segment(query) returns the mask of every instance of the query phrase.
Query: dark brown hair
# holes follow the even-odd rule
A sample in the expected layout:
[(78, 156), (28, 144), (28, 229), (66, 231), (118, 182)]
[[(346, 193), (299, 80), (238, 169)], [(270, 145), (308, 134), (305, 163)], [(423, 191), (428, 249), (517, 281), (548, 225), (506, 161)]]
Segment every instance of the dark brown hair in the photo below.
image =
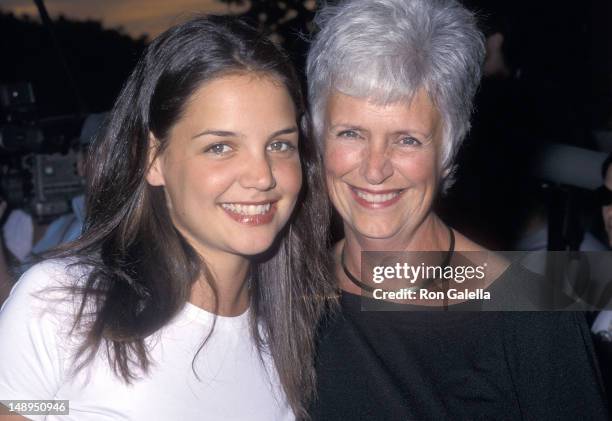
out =
[[(299, 81), (289, 60), (276, 46), (249, 26), (234, 18), (209, 16), (194, 18), (167, 31), (150, 44), (125, 85), (111, 113), (106, 127), (96, 140), (90, 153), (85, 231), (78, 241), (54, 255), (75, 257), (77, 264), (91, 268), (85, 278), (70, 289), (83, 299), (74, 326), (85, 333), (79, 368), (88, 365), (101, 345), (107, 348), (109, 360), (117, 375), (129, 382), (136, 378), (136, 367), (146, 372), (150, 362), (144, 339), (167, 324), (188, 300), (192, 285), (202, 274), (214, 290), (214, 280), (202, 259), (174, 227), (167, 209), (162, 188), (149, 186), (145, 178), (149, 163), (150, 133), (160, 140), (162, 149), (172, 127), (180, 119), (186, 103), (202, 83), (228, 73), (253, 72), (269, 75), (287, 87), (302, 121), (306, 118)], [(261, 350), (271, 354), (289, 402), (298, 418), (307, 418), (305, 409), (315, 390), (314, 356), (316, 326), (334, 294), (327, 247), (328, 206), (320, 170), (321, 160), (312, 144), (302, 136), (299, 145), (303, 176), (303, 187), (294, 214), (271, 250), (253, 258), (250, 272), (251, 292), (251, 332)]]

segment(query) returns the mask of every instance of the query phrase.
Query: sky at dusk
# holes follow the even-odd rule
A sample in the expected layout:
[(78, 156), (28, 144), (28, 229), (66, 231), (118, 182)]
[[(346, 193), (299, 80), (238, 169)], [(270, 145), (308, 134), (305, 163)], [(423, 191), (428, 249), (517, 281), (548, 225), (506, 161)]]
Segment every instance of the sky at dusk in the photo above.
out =
[[(62, 15), (73, 19), (82, 20), (92, 19), (102, 21), (104, 27), (111, 28), (123, 27), (126, 33), (136, 37), (146, 34), (153, 37), (174, 24), (194, 13), (201, 12), (226, 13), (236, 13), (248, 7), (248, 3), (242, 8), (233, 7), (229, 9), (227, 5), (215, 0), (74, 0), (45, 0), (45, 4), (52, 18)], [(10, 11), (18, 15), (26, 14), (38, 18), (38, 11), (33, 0), (1, 0), (0, 5), (0, 11)]]

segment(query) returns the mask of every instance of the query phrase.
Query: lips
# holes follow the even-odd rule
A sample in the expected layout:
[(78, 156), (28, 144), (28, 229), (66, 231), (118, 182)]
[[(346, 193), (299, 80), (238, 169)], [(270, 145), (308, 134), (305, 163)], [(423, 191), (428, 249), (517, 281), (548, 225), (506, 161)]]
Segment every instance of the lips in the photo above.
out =
[(225, 212), (229, 216), (234, 220), (242, 224), (252, 226), (267, 224), (271, 222), (277, 209), (276, 202), (268, 202), (246, 203), (242, 202), (230, 203), (222, 203), (221, 207)]
[(380, 209), (388, 207), (398, 202), (404, 190), (400, 189), (377, 191), (355, 188), (357, 187), (350, 186), (350, 190), (355, 201), (362, 206), (371, 209)]

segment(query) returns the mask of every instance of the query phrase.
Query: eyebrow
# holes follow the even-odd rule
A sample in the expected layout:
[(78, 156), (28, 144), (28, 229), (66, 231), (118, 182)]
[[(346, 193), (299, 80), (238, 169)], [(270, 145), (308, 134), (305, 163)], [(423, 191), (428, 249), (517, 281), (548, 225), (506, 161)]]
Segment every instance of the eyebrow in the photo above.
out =
[[(403, 130), (398, 130), (390, 134), (395, 135), (395, 136), (404, 134), (411, 135), (417, 134), (422, 136), (428, 140), (432, 138), (434, 134), (433, 132), (428, 134), (419, 130), (405, 129), (401, 129)], [(341, 123), (330, 127), (329, 130), (335, 130), (339, 129), (360, 131), (363, 132), (370, 132), (361, 126)]]
[(412, 131), (406, 130), (401, 130), (399, 131), (393, 132), (392, 135), (396, 136), (403, 135), (407, 135), (411, 136), (418, 135), (422, 136), (425, 140), (429, 140), (433, 137), (435, 133), (433, 132), (428, 134), (419, 130), (410, 130)]
[(276, 137), (281, 135), (297, 133), (298, 131), (297, 127), (293, 126), (295, 127), (290, 127), (276, 131), (277, 132), (272, 133), (271, 138)]
[(235, 137), (239, 136), (239, 134), (235, 132), (219, 130), (206, 130), (204, 131), (199, 133), (191, 137), (194, 139), (202, 136), (211, 135), (221, 137)]
[(329, 128), (329, 130), (343, 129), (348, 130), (367, 131), (366, 129), (360, 126), (351, 124), (340, 123), (334, 125)]
[[(210, 135), (220, 137), (239, 137), (243, 136), (241, 133), (229, 131), (221, 130), (206, 130), (191, 137), (195, 139), (203, 136)], [(298, 131), (297, 127), (289, 127), (277, 131), (273, 133), (270, 137), (274, 137), (286, 134), (290, 134), (295, 133)]]

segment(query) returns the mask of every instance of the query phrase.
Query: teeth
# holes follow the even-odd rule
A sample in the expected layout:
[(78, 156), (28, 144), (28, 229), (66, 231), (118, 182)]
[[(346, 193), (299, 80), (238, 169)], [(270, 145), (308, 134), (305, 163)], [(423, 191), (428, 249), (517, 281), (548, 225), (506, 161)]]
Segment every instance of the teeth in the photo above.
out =
[(244, 215), (255, 215), (267, 213), (271, 209), (271, 204), (269, 203), (261, 205), (253, 205), (231, 204), (227, 204), (225, 203), (221, 205), (224, 209), (231, 211), (229, 212), (238, 213)]
[(369, 202), (374, 203), (379, 203), (388, 201), (398, 196), (400, 193), (399, 191), (383, 194), (377, 194), (367, 193), (360, 190), (355, 190), (357, 195), (361, 198)]

